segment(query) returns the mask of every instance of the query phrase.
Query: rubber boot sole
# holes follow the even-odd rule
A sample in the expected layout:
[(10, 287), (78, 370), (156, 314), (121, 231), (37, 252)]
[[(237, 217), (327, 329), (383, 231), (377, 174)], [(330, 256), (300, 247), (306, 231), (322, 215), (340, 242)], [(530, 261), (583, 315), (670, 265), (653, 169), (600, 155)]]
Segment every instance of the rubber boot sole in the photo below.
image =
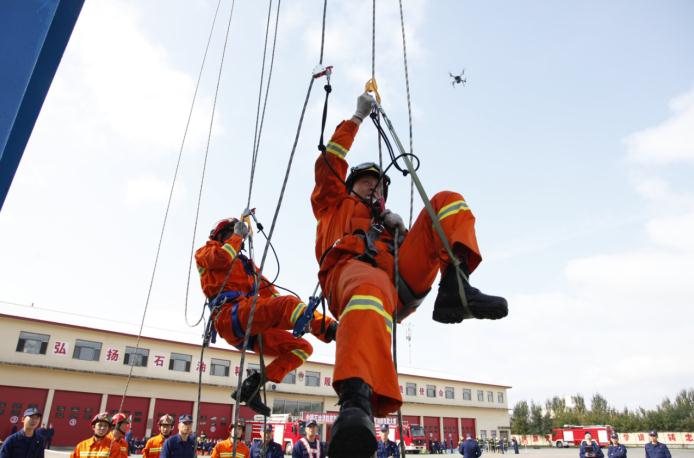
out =
[(331, 440), (329, 445), (328, 454), (331, 458), (372, 458), (377, 449), (377, 443), (373, 423), (365, 413), (360, 408), (352, 407), (341, 411), (331, 430)]

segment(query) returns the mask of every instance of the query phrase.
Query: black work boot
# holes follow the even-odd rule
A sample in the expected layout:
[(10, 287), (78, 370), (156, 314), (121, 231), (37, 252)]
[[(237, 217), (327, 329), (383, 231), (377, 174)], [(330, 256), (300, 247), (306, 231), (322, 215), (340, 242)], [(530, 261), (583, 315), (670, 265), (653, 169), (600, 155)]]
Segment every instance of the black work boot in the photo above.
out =
[(261, 386), (264, 382), (263, 378), (259, 372), (254, 370), (249, 370), (250, 375), (242, 382), (240, 390), (235, 390), (230, 397), (241, 402), (247, 402), (252, 399), (254, 395), (258, 393)]
[(361, 379), (357, 378), (351, 378), (341, 382), (339, 388), (339, 396), (340, 412), (331, 429), (331, 440), (329, 446), (328, 455), (332, 458), (369, 458), (373, 456), (377, 448), (371, 405), (372, 388)]
[(247, 406), (257, 413), (267, 417), (271, 415), (271, 409), (267, 405), (262, 402), (259, 391), (254, 395), (247, 403), (246, 401)]
[(466, 313), (460, 295), (455, 266), (450, 264), (444, 273), (439, 284), (438, 294), (434, 304), (433, 319), (438, 322), (445, 323), (460, 323), (464, 318), (491, 319), (499, 319), (507, 316), (508, 312), (507, 300), (502, 297), (487, 295), (469, 284), (466, 280), (461, 278), (470, 313)]

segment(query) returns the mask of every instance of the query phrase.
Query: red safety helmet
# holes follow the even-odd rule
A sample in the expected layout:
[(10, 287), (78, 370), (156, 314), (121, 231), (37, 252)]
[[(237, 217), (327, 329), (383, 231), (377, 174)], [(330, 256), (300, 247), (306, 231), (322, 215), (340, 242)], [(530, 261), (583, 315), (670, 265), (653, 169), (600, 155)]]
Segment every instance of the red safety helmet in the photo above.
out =
[(164, 425), (168, 425), (173, 426), (174, 424), (174, 417), (168, 414), (164, 414), (158, 421), (159, 426)]
[(235, 224), (239, 221), (237, 218), (227, 218), (219, 221), (215, 225), (211, 231), (210, 231), (209, 239), (214, 240), (223, 241), (218, 239), (220, 234), (232, 232)]
[(118, 412), (112, 416), (111, 421), (112, 426), (117, 428), (120, 424), (125, 423), (130, 423), (129, 416), (122, 412)]
[(104, 422), (110, 425), (111, 425), (111, 419), (108, 413), (109, 412), (101, 412), (93, 417), (91, 424), (92, 426), (98, 422)]
[(355, 182), (360, 178), (364, 176), (370, 175), (380, 179), (383, 187), (383, 196), (384, 200), (387, 200), (388, 194), (388, 188), (391, 182), (390, 178), (385, 174), (384, 174), (379, 165), (373, 162), (366, 162), (351, 168), (350, 173), (345, 183), (348, 192), (351, 193)]

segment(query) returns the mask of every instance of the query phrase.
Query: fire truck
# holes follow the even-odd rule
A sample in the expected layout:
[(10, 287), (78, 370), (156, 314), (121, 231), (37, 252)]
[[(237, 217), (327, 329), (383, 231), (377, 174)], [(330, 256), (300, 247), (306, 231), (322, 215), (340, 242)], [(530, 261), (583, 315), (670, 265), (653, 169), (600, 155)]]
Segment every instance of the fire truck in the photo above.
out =
[[(282, 445), (286, 454), (290, 454), (295, 443), (304, 436), (306, 423), (313, 418), (320, 424), (331, 425), (337, 417), (337, 413), (316, 413), (302, 412), (299, 417), (294, 417), (288, 414), (277, 414), (269, 417), (266, 423), (273, 426), (273, 441)], [(423, 427), (419, 425), (411, 425), (403, 421), (403, 431), (405, 448), (408, 453), (426, 453), (426, 438)], [(247, 421), (245, 438), (252, 442), (263, 440), (263, 416), (256, 416), (253, 421)], [(376, 418), (375, 422), (378, 430), (382, 424), (389, 424), (390, 436), (399, 446), (400, 438), (399, 429), (394, 418)]]
[(560, 428), (554, 428), (552, 431), (552, 442), (557, 448), (561, 448), (573, 446), (579, 446), (584, 439), (586, 433), (590, 433), (592, 437), (598, 444), (601, 447), (609, 445), (609, 438), (614, 429), (609, 425), (589, 425), (585, 426), (569, 425), (565, 425)]

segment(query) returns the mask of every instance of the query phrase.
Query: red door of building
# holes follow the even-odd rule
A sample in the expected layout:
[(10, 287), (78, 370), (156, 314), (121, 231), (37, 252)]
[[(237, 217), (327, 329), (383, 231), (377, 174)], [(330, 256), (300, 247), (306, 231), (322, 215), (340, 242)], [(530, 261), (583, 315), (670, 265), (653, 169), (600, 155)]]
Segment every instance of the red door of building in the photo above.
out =
[(184, 414), (193, 415), (193, 402), (191, 401), (174, 400), (164, 399), (156, 399), (155, 403), (152, 433), (153, 435), (158, 433), (158, 419), (166, 414), (172, 415), (174, 418), (174, 435), (177, 431), (178, 417)]
[(90, 393), (56, 390), (54, 395), (49, 422), (53, 424), (55, 431), (53, 445), (58, 446), (74, 446), (79, 442), (92, 436), (91, 423), (91, 419), (98, 413), (101, 402), (102, 395), (97, 393)]
[[(11, 432), (15, 425), (19, 431), (22, 427), (22, 418), (24, 410), (30, 407), (35, 407), (43, 412), (44, 409), (48, 391), (47, 389), (41, 389), (7, 386), (0, 386), (0, 438), (6, 438)], [(46, 420), (46, 416), (44, 412), (44, 423)]]
[(423, 416), (423, 424), (425, 432), (428, 447), (428, 440), (441, 440), (440, 434), (439, 417), (433, 417)]
[(473, 438), (477, 438), (476, 427), (476, 420), (469, 418), (461, 418), (461, 436), (465, 437), (465, 435), (469, 433)]
[(403, 415), (402, 418), (403, 422), (407, 422), (410, 425), (421, 425), (421, 421), (419, 416), (405, 415)]
[(207, 437), (213, 439), (226, 439), (229, 435), (229, 427), (233, 412), (233, 404), (223, 404), (202, 402), (200, 405), (199, 422), (200, 421), (199, 431), (206, 434)]
[[(131, 416), (131, 425), (132, 437), (136, 439), (144, 438), (146, 433), (146, 421), (150, 399), (143, 397), (139, 397), (127, 396), (123, 405), (122, 411)], [(106, 410), (111, 416), (118, 412), (121, 403), (122, 395), (108, 395)]]
[[(449, 448), (457, 448), (458, 443), (460, 435), (458, 428), (458, 418), (443, 417), (443, 421), (444, 435), (444, 440), (446, 441)], [(451, 441), (454, 443), (451, 445)]]

